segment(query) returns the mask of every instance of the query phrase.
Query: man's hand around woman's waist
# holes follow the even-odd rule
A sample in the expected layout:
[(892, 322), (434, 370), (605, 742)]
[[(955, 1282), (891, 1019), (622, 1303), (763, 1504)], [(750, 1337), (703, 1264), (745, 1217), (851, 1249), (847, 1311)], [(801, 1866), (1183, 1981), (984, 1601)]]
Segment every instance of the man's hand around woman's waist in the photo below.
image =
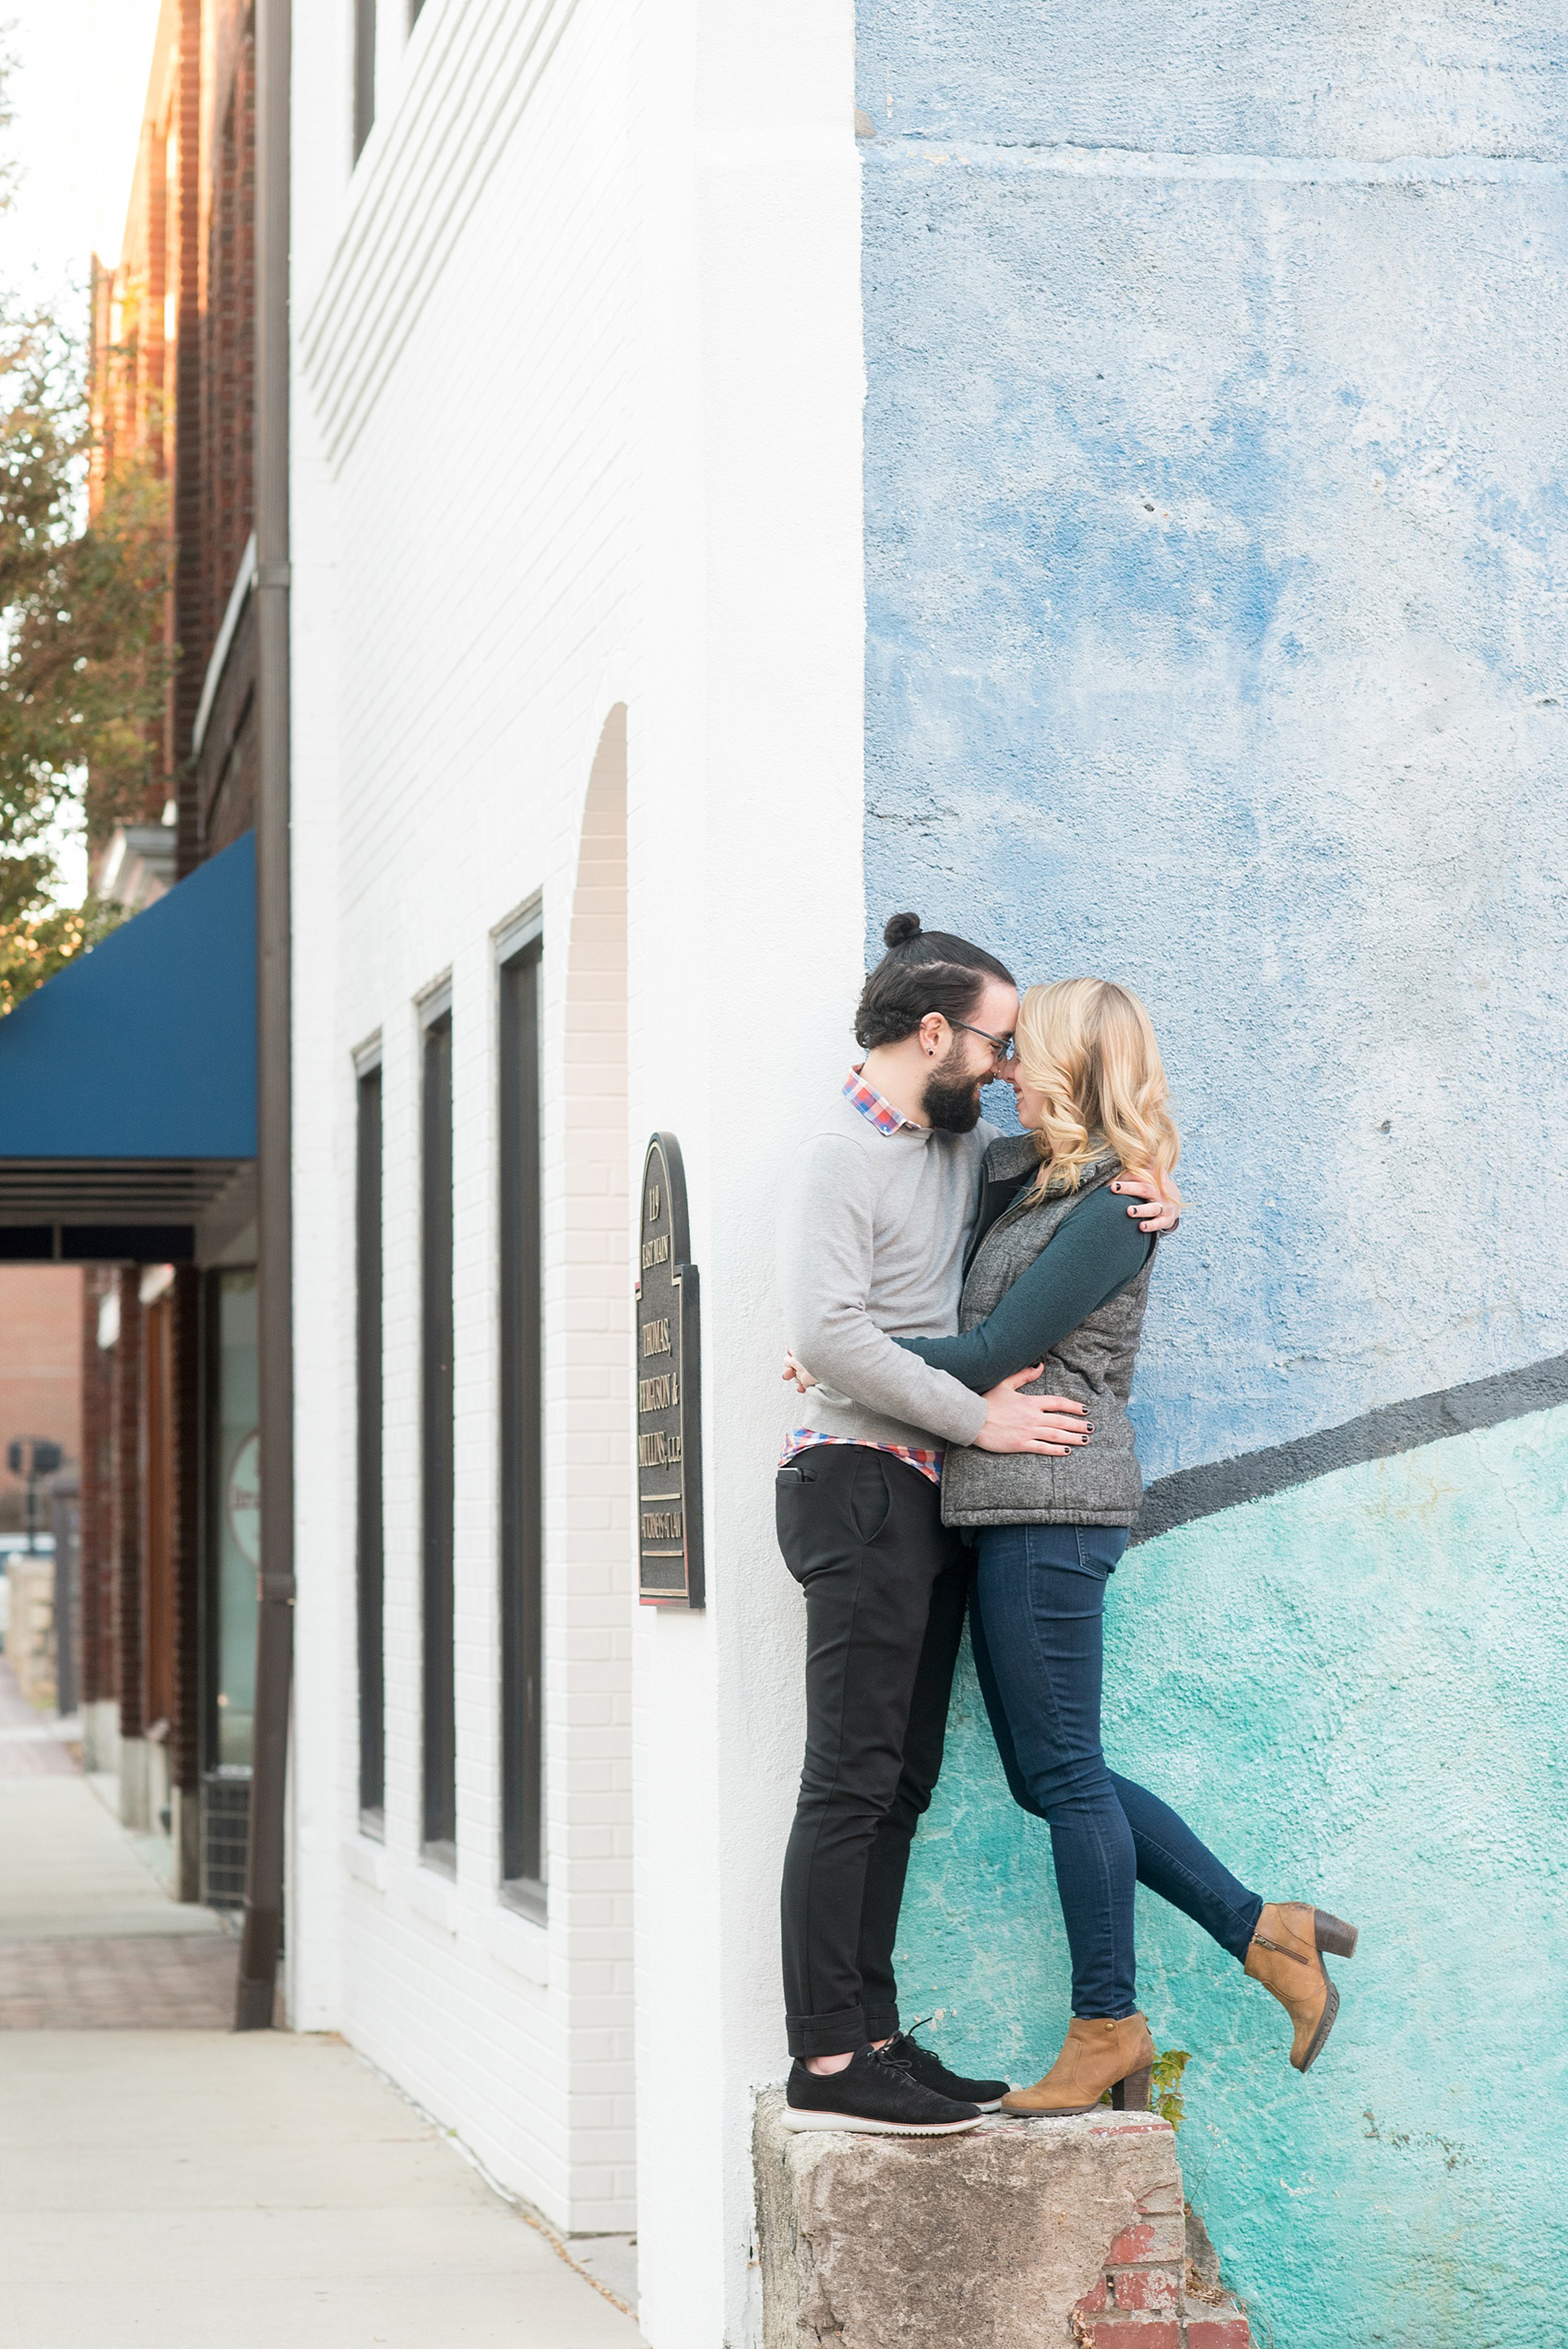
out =
[[(1026, 1395), (1021, 1389), (1042, 1375), (1043, 1364), (1036, 1364), (1000, 1382), (984, 1396), (988, 1416), (975, 1440), (976, 1447), (993, 1452), (1027, 1452), (1060, 1458), (1087, 1444), (1092, 1432), (1084, 1405), (1066, 1397)], [(788, 1349), (782, 1377), (802, 1394), (819, 1382)]]
[(1061, 1457), (1087, 1443), (1092, 1431), (1083, 1405), (1063, 1396), (1029, 1396), (1021, 1389), (1044, 1373), (1042, 1363), (1015, 1373), (986, 1393), (987, 1417), (975, 1441), (976, 1447), (994, 1453), (1022, 1452)]

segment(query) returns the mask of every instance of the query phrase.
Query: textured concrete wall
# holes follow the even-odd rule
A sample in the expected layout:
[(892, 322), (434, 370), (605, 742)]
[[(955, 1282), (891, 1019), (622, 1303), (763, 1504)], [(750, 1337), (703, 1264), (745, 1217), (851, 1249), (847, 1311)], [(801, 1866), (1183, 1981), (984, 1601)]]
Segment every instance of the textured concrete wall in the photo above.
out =
[[(1130, 1553), (1110, 1590), (1105, 1735), (1112, 1765), (1162, 1794), (1265, 1897), (1318, 1896), (1363, 1926), (1355, 1961), (1331, 1964), (1345, 1998), (1329, 2048), (1305, 2080), (1288, 2067), (1289, 2027), (1279, 2008), (1188, 1920), (1139, 1893), (1140, 1993), (1158, 2045), (1190, 2049), (1182, 2162), (1232, 2286), (1269, 2320), (1277, 2348), (1528, 2349), (1554, 2335), (1563, 2260), (1556, 2123), (1568, 2099), (1568, 1970), (1558, 1694), (1568, 1641), (1568, 1410), (1368, 1465), (1176, 1532)], [(1012, 1806), (967, 1668), (940, 1791), (917, 1843), (900, 1952), (901, 1994), (910, 2013), (947, 2009), (939, 2043), (956, 2060), (1033, 2079), (1051, 2057), (1064, 2021), (1069, 1972), (1043, 1828)]]
[[(1561, 395), (1565, 365), (1564, 28), (1548, 7), (1206, 9), (861, 4), (860, 35), (867, 368), (867, 914), (907, 903), (998, 943), (1028, 978), (1097, 969), (1135, 984), (1154, 1009), (1179, 1102), (1193, 1215), (1158, 1271), (1135, 1412), (1149, 1475), (1248, 1453), (1568, 1347), (1568, 1302), (1552, 1233), (1563, 1205), (1562, 931), (1568, 891)], [(1305, 2084), (1286, 2068), (1273, 2016), (1183, 1923), (1146, 1915), (1146, 1993), (1160, 2036), (1192, 2047), (1194, 2128), (1214, 2137), (1202, 2200), (1239, 2284), (1272, 2319), (1277, 2343), (1524, 2343), (1541, 2337), (1542, 2305), (1511, 2273), (1549, 2218), (1546, 2155), (1508, 2126), (1517, 2095), (1545, 2092), (1528, 2052), (1563, 1984), (1547, 1949), (1564, 1796), (1543, 1759), (1562, 1654), (1560, 1415), (1546, 1413), (1205, 1520), (1131, 1555), (1113, 1590), (1112, 1758), (1181, 1803), (1265, 1895), (1322, 1897), (1364, 1924), (1339, 2035)], [(916, 1997), (961, 2005), (964, 2043), (1042, 2060), (1064, 2017), (1066, 1980), (1041, 1830), (1007, 1811), (979, 1722), (966, 1718), (917, 1872), (905, 1951)], [(976, 1929), (943, 1835), (955, 1837), (986, 1923)]]

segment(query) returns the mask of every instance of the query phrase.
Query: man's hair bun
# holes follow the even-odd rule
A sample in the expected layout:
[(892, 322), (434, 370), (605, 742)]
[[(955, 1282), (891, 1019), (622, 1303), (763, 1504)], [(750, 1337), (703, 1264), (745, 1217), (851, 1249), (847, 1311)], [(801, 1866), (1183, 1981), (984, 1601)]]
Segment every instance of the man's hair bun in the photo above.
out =
[(884, 934), (887, 953), (867, 978), (856, 1016), (855, 1031), (858, 1043), (866, 1051), (897, 1042), (915, 1032), (927, 1014), (940, 1011), (951, 1023), (968, 1021), (989, 979), (1014, 984), (1006, 966), (986, 951), (949, 933), (923, 931), (918, 913), (897, 912), (886, 923)]

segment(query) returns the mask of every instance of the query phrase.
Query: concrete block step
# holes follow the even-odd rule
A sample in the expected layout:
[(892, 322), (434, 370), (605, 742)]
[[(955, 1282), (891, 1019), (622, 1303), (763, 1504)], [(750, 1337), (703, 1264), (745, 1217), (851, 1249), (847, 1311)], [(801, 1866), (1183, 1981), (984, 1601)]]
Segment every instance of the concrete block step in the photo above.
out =
[(1193, 2262), (1175, 2134), (1158, 2116), (1100, 2111), (1070, 2118), (1025, 2120), (996, 2114), (964, 2136), (920, 2140), (837, 2132), (793, 2133), (781, 2128), (782, 2089), (758, 2096), (754, 2140), (765, 2349), (1251, 2349), (1247, 2317), (1221, 2286), (1199, 2222)]

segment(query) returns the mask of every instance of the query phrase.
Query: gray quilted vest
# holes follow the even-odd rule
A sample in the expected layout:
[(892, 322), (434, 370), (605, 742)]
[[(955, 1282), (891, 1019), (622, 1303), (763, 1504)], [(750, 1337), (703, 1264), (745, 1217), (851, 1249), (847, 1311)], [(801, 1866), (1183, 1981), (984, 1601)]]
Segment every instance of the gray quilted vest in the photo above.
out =
[[(1143, 1487), (1127, 1407), (1153, 1261), (1153, 1254), (1136, 1277), (1060, 1341), (1044, 1359), (1044, 1375), (1026, 1391), (1069, 1396), (1084, 1402), (1095, 1431), (1088, 1444), (1058, 1460), (1040, 1455), (992, 1453), (970, 1446), (947, 1449), (943, 1479), (943, 1519), (949, 1525), (970, 1526), (1028, 1522), (1131, 1525), (1140, 1508)], [(960, 1301), (959, 1331), (971, 1330), (987, 1317), (1088, 1193), (1116, 1177), (1120, 1164), (1110, 1157), (1086, 1169), (1078, 1188), (1033, 1202), (1023, 1193), (1005, 1210), (986, 1235), (969, 1269)], [(1033, 1136), (1002, 1138), (986, 1152), (985, 1170), (991, 1179), (1007, 1180), (1039, 1164)]]

